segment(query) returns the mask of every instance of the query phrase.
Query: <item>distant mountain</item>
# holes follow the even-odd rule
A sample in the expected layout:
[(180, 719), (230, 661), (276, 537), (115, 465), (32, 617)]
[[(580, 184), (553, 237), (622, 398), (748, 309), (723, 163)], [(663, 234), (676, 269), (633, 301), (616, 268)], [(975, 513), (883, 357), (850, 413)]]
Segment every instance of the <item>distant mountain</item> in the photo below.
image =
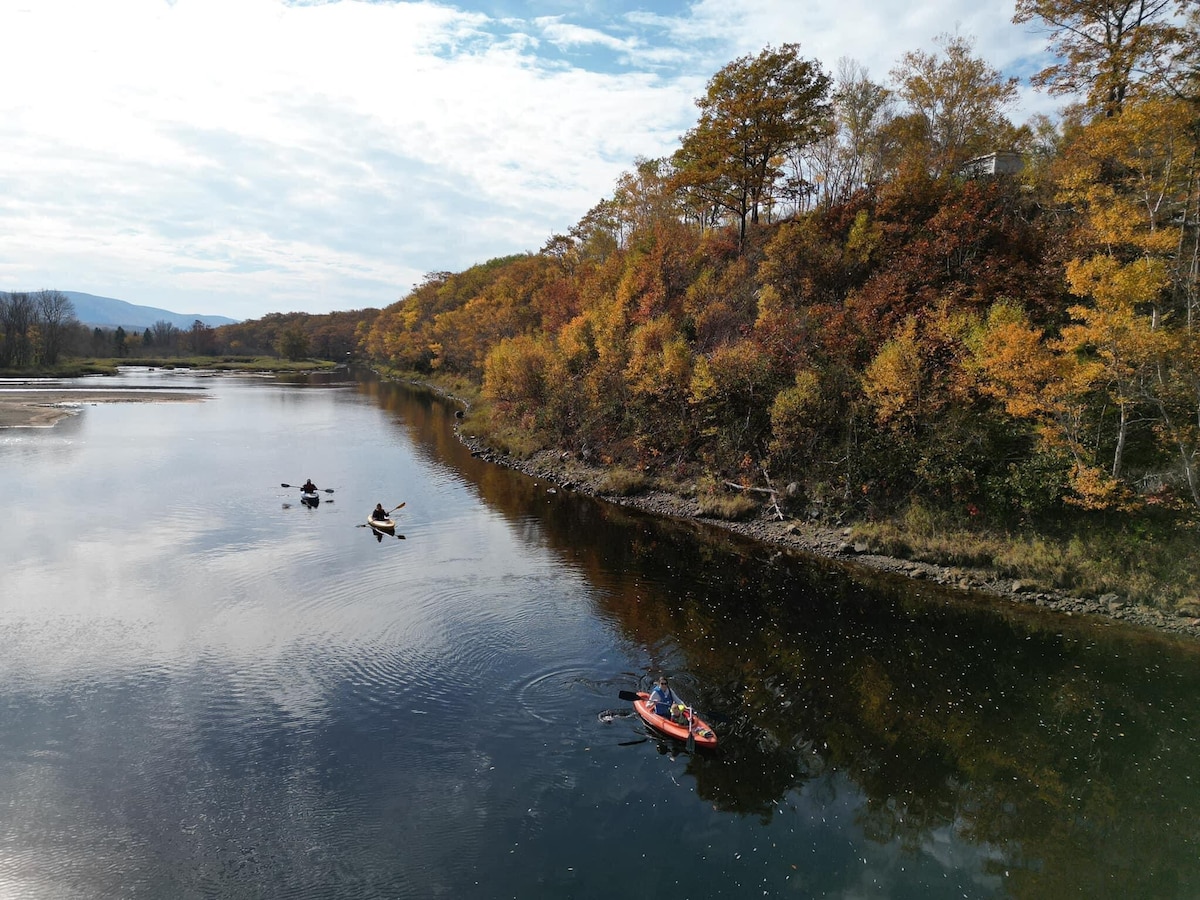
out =
[(234, 323), (239, 320), (217, 315), (181, 314), (158, 308), (132, 304), (121, 300), (72, 291), (60, 291), (73, 302), (76, 316), (80, 322), (90, 327), (115, 328), (119, 326), (128, 329), (144, 330), (159, 321), (166, 321), (183, 330), (190, 329), (196, 320), (213, 327)]

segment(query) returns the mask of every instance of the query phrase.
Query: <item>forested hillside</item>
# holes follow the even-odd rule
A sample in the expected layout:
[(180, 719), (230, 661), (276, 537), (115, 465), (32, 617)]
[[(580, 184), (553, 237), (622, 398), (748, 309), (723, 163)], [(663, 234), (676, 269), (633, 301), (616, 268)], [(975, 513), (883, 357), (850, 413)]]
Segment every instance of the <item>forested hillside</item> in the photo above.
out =
[[(876, 84), (850, 62), (832, 79), (791, 44), (734, 61), (711, 78), (696, 124), (670, 159), (642, 160), (568, 234), (552, 236), (542, 251), (434, 276), (379, 316), (366, 339), (369, 356), (404, 370), (463, 372), (481, 380), (495, 432), (516, 427), (545, 442), (623, 464), (679, 474), (703, 471), (741, 481), (796, 481), (823, 498), (869, 513), (913, 498), (972, 515), (1017, 519), (1075, 508), (1133, 510), (1153, 505), (1200, 509), (1200, 362), (1196, 342), (1198, 120), (1196, 15), (1179, 31), (1159, 4), (1160, 20), (1144, 22), (1139, 39), (1043, 74), (1043, 82), (1091, 80), (1087, 94), (1058, 127), (1040, 121), (1015, 127), (1003, 112), (1016, 87), (973, 56), (969, 40), (947, 36), (940, 54), (908, 54), (892, 73), (894, 88)], [(1014, 150), (1025, 164), (1018, 174), (986, 174), (984, 154)]]
[(1074, 100), (1061, 121), (1011, 122), (1005, 115), (1017, 87), (974, 55), (970, 39), (946, 35), (938, 52), (905, 54), (882, 85), (845, 59), (833, 76), (790, 43), (735, 60), (715, 74), (697, 103), (699, 119), (670, 158), (640, 159), (567, 234), (552, 235), (540, 252), (497, 259), (458, 273), (437, 273), (374, 319), (361, 346), (373, 361), (402, 371), (468, 376), (481, 384), (484, 401), (472, 424), (511, 446), (564, 448), (592, 460), (665, 479), (796, 486), (795, 502), (865, 520), (918, 508), (971, 527), (1055, 529), (1098, 520), (1119, 531), (1195, 524), (1200, 507), (1200, 355), (1197, 287), (1200, 218), (1200, 12), (1182, 2), (1106, 3), (1018, 0), (1015, 21), (1044, 25), (1061, 60), (1034, 81)]

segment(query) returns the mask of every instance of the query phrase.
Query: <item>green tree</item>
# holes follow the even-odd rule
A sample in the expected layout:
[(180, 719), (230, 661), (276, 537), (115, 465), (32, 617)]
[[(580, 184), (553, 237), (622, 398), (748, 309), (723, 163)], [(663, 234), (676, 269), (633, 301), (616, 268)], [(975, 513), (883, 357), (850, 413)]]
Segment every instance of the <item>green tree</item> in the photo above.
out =
[(825, 131), (830, 109), (827, 101), (831, 80), (816, 63), (799, 57), (799, 45), (788, 43), (777, 49), (768, 46), (757, 57), (743, 56), (726, 65), (710, 79), (705, 96), (695, 101), (701, 112), (698, 124), (685, 135), (673, 159), (677, 172), (675, 184), (698, 194), (705, 202), (732, 215), (738, 221), (740, 246), (744, 246), (747, 222), (757, 223), (764, 204), (773, 199), (773, 189), (783, 173), (779, 165), (786, 154), (815, 142)]
[(309, 354), (310, 342), (307, 331), (301, 322), (295, 321), (284, 330), (279, 336), (277, 350), (282, 357), (294, 361), (305, 359)]

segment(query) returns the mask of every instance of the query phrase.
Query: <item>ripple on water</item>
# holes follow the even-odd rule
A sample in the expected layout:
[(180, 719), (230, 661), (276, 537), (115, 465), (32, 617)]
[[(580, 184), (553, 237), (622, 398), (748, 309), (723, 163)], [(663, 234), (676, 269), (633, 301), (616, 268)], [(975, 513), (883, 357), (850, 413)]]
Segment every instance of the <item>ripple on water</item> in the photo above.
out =
[(567, 666), (526, 674), (519, 680), (509, 685), (507, 690), (513, 697), (517, 706), (532, 718), (545, 722), (557, 722), (562, 720), (564, 713), (580, 709), (583, 704), (591, 705), (591, 700), (599, 700), (604, 694), (601, 682), (596, 679), (594, 670), (578, 666)]

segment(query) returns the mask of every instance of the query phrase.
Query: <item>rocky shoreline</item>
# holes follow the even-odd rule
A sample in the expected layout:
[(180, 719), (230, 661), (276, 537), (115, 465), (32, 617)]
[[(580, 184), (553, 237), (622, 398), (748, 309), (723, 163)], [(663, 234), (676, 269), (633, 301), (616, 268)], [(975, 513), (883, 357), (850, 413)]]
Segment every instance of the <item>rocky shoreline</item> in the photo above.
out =
[(982, 592), (1016, 604), (1032, 606), (1063, 615), (1102, 617), (1136, 627), (1200, 641), (1200, 604), (1189, 604), (1176, 614), (1133, 604), (1114, 593), (1092, 598), (1036, 589), (1028, 583), (981, 569), (943, 566), (874, 554), (866, 544), (852, 542), (849, 529), (792, 519), (778, 520), (765, 512), (751, 521), (734, 522), (702, 517), (698, 505), (693, 499), (661, 491), (650, 491), (632, 496), (613, 496), (601, 492), (604, 469), (589, 465), (570, 454), (544, 450), (525, 460), (494, 451), (482, 442), (456, 429), (459, 438), (477, 457), (573, 491), (657, 515), (698, 521), (745, 536), (767, 545), (786, 548), (874, 570), (929, 581), (958, 590)]

